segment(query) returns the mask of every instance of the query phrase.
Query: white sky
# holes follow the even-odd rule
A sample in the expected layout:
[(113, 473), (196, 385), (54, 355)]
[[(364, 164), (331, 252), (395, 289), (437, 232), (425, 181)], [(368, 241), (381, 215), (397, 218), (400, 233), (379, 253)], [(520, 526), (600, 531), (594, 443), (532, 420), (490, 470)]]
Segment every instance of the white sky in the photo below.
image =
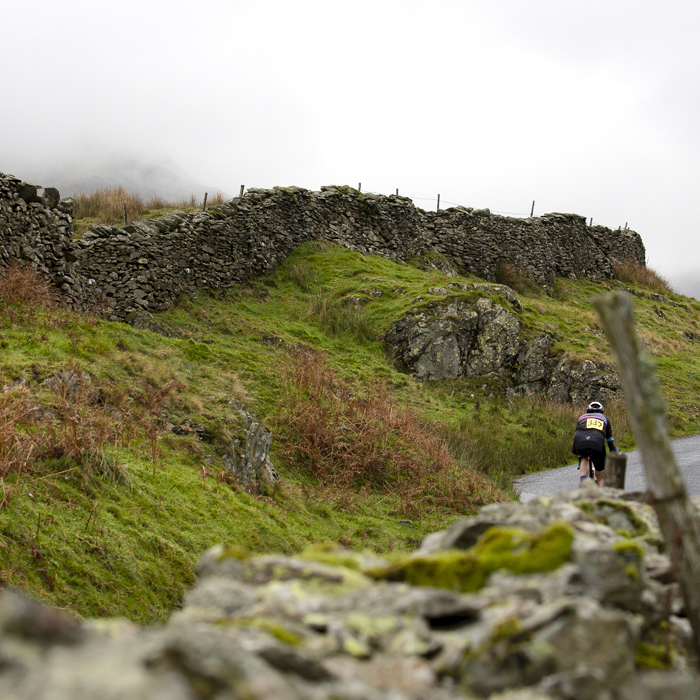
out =
[[(324, 184), (361, 184), (363, 190), (430, 198), (503, 212), (528, 213), (534, 198), (536, 215), (552, 211), (576, 212), (612, 228), (628, 223), (644, 237), (650, 266), (669, 276), (700, 269), (700, 242), (696, 194), (700, 188), (700, 3), (681, 0), (461, 0), (355, 0), (351, 2), (258, 0), (119, 0), (4, 2), (0, 16), (0, 171), (21, 176), (37, 163), (62, 164), (83, 153), (124, 149), (166, 152), (194, 178), (235, 194), (241, 186), (297, 185), (317, 190)], [(434, 208), (434, 202), (415, 199), (419, 207)]]

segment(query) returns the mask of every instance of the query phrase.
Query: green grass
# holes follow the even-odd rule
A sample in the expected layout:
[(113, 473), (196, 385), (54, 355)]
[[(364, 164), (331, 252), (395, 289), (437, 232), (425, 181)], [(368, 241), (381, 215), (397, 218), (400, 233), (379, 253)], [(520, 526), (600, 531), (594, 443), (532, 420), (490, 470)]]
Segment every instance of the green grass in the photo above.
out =
[[(428, 507), (410, 519), (403, 515), (399, 494), (369, 487), (353, 493), (318, 482), (303, 459), (289, 457), (284, 401), (291, 351), (309, 349), (323, 353), (337, 377), (361, 398), (386, 385), (397, 409), (410, 409), (425, 421), (425, 431), (443, 436), (453, 454), (455, 475), (478, 472), (513, 496), (512, 479), (520, 474), (568, 464), (573, 424), (582, 406), (555, 406), (539, 398), (505, 399), (503, 382), (497, 377), (421, 383), (395, 369), (381, 339), (391, 324), (409, 310), (438, 299), (429, 288), (480, 281), (466, 276), (456, 278), (313, 241), (298, 248), (273, 275), (242, 288), (183, 297), (175, 308), (154, 318), (172, 337), (56, 309), (31, 312), (19, 305), (7, 306), (0, 322), (0, 382), (9, 383), (20, 377), (29, 381), (33, 400), (62, 410), (42, 381), (69, 366), (89, 372), (96, 395), (75, 404), (85, 429), (71, 453), (57, 459), (48, 454), (23, 474), (7, 473), (0, 483), (0, 585), (15, 585), (80, 615), (121, 615), (143, 622), (164, 619), (193, 581), (195, 561), (204, 549), (220, 541), (259, 552), (299, 552), (310, 544), (333, 543), (379, 552), (412, 550), (426, 533), (445, 526), (460, 515), (454, 508)], [(637, 328), (656, 362), (669, 407), (669, 426), (674, 437), (698, 432), (700, 409), (700, 356), (697, 345), (678, 333), (700, 333), (700, 303), (667, 293), (681, 308), (636, 297)], [(552, 294), (523, 295), (522, 334), (525, 339), (546, 331), (554, 337), (554, 351), (578, 359), (612, 362), (589, 297), (630, 283), (557, 280)], [(240, 429), (232, 397), (242, 401), (273, 430), (273, 461), (283, 483), (263, 496), (251, 496), (221, 480), (221, 449)], [(178, 425), (187, 420), (204, 427), (206, 437), (168, 434), (156, 443), (161, 453), (155, 468), (146, 429), (167, 422)], [(96, 442), (125, 478), (113, 484), (88, 458)], [(635, 446), (622, 407), (610, 407), (617, 440), (624, 450)], [(162, 407), (147, 403), (164, 386), (172, 387)], [(653, 289), (632, 285), (636, 293), (648, 295)], [(454, 290), (468, 299), (479, 295)]]

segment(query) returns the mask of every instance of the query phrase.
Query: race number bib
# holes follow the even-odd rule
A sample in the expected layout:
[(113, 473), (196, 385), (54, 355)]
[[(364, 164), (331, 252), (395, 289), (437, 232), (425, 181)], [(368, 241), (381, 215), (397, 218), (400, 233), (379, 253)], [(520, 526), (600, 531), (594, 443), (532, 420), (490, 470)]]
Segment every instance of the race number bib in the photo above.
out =
[(588, 418), (586, 422), (586, 429), (597, 429), (603, 431), (604, 429), (604, 423), (602, 420), (595, 418)]

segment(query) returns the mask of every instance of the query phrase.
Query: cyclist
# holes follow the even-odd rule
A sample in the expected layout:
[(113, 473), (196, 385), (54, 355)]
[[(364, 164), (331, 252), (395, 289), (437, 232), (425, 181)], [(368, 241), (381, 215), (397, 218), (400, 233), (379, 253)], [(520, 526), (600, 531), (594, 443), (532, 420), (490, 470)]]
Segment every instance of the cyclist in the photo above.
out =
[(599, 486), (604, 486), (605, 478), (604, 474), (606, 457), (605, 448), (606, 443), (609, 451), (620, 451), (615, 445), (610, 422), (604, 412), (603, 406), (599, 401), (594, 401), (587, 406), (587, 412), (578, 419), (572, 449), (572, 453), (579, 456), (580, 473), (580, 485), (588, 478), (592, 461), (596, 473)]

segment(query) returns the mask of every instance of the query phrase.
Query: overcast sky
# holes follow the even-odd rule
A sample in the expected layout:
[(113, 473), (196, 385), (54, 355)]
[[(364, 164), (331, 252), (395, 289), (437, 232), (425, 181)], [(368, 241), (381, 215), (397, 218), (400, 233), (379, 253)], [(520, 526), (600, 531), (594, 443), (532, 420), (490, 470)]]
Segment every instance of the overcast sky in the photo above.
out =
[(681, 0), (460, 0), (355, 0), (351, 2), (268, 0), (119, 0), (4, 2), (0, 19), (0, 171), (29, 179), (39, 164), (62, 165), (103, 152), (167, 153), (196, 180), (235, 194), (241, 186), (297, 185), (317, 190), (323, 184), (347, 184), (386, 194), (399, 190), (428, 210), (439, 192), (441, 201), (527, 215), (535, 199), (535, 215), (551, 211), (576, 212), (612, 228), (627, 223), (644, 237), (649, 265), (668, 276), (700, 269), (697, 192), (700, 188), (700, 3)]

